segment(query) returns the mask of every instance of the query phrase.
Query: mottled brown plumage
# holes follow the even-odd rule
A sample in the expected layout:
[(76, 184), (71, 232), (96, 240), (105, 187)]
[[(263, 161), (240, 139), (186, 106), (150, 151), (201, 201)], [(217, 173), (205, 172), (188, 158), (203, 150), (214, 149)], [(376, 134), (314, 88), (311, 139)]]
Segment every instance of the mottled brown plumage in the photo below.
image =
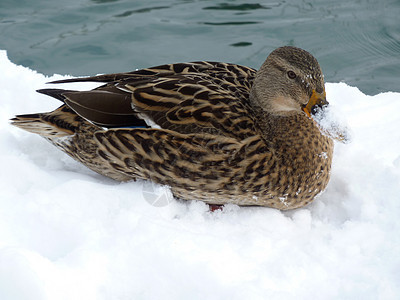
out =
[(258, 71), (240, 65), (212, 62), (202, 62), (171, 64), (132, 72), (63, 80), (53, 83), (62, 83), (88, 81), (101, 82), (105, 84), (90, 91), (68, 91), (56, 89), (38, 90), (65, 102), (61, 107), (52, 112), (17, 116), (12, 120), (12, 124), (29, 131), (40, 134), (62, 150), (94, 171), (119, 181), (124, 181), (139, 178), (170, 186), (175, 197), (187, 200), (199, 200), (212, 204), (260, 205), (283, 209), (297, 208), (306, 205), (324, 190), (329, 180), (333, 148), (333, 141), (322, 133), (312, 117), (315, 107), (326, 105), (323, 76), (317, 61), (312, 55), (302, 49), (291, 47), (282, 47), (273, 51)]

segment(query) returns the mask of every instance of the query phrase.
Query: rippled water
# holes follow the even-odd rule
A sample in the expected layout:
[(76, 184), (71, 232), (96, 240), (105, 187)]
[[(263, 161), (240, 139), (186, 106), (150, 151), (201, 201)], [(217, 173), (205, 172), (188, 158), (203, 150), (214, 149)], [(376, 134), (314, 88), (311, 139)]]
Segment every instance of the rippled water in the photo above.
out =
[(228, 0), (220, 1), (166, 0), (162, 1), (144, 0), (135, 1), (121, 0), (49, 0), (0, 0), (0, 49), (6, 49), (12, 61), (50, 75), (54, 73), (77, 75), (90, 75), (100, 73), (119, 72), (166, 63), (200, 60), (216, 60), (242, 64), (258, 68), (272, 49), (287, 44), (302, 47), (315, 55), (320, 62), (327, 82), (343, 81), (358, 87), (365, 93), (374, 94), (384, 91), (400, 91), (400, 1), (369, 1), (365, 0), (355, 1), (264, 1), (252, 2)]

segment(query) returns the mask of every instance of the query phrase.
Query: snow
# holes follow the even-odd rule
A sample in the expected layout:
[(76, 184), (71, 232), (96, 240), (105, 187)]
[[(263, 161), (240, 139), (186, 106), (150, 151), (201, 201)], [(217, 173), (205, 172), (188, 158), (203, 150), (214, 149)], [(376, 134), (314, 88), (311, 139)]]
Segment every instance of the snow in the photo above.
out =
[[(369, 96), (344, 83), (328, 83), (325, 88), (333, 111), (346, 121), (352, 137), (350, 144), (336, 144), (331, 180), (326, 191), (308, 207), (287, 212), (259, 207), (244, 208), (229, 204), (223, 211), (210, 212), (205, 204), (200, 202), (177, 202), (164, 188), (141, 182), (119, 183), (95, 174), (70, 158), (42, 138), (9, 125), (8, 119), (18, 114), (46, 111), (57, 107), (57, 101), (35, 92), (49, 81), (66, 77), (58, 75), (48, 78), (31, 70), (15, 65), (8, 60), (5, 51), (0, 51), (0, 252), (0, 299), (296, 299), (400, 299), (400, 94), (390, 92)], [(77, 84), (72, 88), (88, 88), (88, 84)]]

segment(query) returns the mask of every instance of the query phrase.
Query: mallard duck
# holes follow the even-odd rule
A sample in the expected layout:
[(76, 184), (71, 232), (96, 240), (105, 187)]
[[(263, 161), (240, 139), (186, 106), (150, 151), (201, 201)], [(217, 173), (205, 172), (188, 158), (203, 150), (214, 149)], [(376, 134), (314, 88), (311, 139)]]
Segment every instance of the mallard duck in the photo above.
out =
[(198, 200), (217, 205), (227, 204), (267, 206), (283, 210), (298, 208), (308, 204), (325, 189), (329, 181), (333, 150), (333, 140), (323, 133), (313, 117), (316, 109), (327, 105), (322, 71), (316, 59), (307, 51), (294, 47), (286, 46), (276, 49), (271, 53), (258, 71), (248, 67), (227, 63), (205, 61), (169, 64), (130, 72), (60, 80), (51, 83), (99, 82), (104, 84), (90, 91), (79, 91), (56, 89), (42, 89), (37, 92), (51, 96), (63, 102), (59, 108), (49, 113), (19, 115), (12, 119), (13, 125), (42, 136), (72, 157), (96, 172), (119, 181), (142, 179), (169, 186), (174, 196), (184, 200)]

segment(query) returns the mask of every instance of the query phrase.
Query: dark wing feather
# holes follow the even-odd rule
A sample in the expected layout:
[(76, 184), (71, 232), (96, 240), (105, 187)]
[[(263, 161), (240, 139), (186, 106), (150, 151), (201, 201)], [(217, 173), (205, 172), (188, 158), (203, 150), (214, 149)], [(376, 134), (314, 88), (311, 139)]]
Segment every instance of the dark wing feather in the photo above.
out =
[(233, 75), (238, 78), (247, 78), (248, 80), (241, 81), (245, 85), (247, 85), (245, 81), (252, 81), (254, 77), (256, 70), (249, 67), (226, 63), (215, 62), (197, 61), (199, 62), (181, 63), (169, 64), (122, 73), (107, 74), (88, 77), (73, 78), (60, 80), (49, 82), (52, 83), (62, 83), (85, 82), (97, 82), (110, 83), (131, 78), (132, 79), (137, 80), (174, 75), (183, 75), (191, 73), (198, 74), (209, 74), (215, 77), (223, 76), (228, 73)]
[(116, 92), (113, 92), (111, 88), (107, 88), (109, 89), (86, 91), (74, 91), (58, 89), (44, 89), (38, 90), (38, 92), (51, 96), (63, 102), (79, 115), (99, 126), (106, 127), (126, 127), (130, 126), (135, 127), (148, 127), (144, 121), (138, 117), (136, 112), (132, 110), (130, 95), (121, 93), (120, 90), (114, 88)]
[[(129, 120), (124, 120), (126, 116), (132, 116), (135, 121), (139, 116), (156, 124), (162, 128), (184, 133), (205, 133), (220, 134), (237, 138), (243, 139), (253, 134), (257, 130), (249, 103), (249, 94), (256, 70), (249, 68), (232, 64), (208, 62), (190, 63), (172, 64), (126, 73), (103, 75), (93, 77), (62, 80), (52, 83), (61, 83), (85, 81), (105, 82), (107, 83), (91, 91), (81, 92), (68, 92), (62, 95), (66, 98), (65, 102), (79, 114), (95, 123), (110, 127), (129, 126)], [(123, 121), (113, 120), (112, 116)]]

